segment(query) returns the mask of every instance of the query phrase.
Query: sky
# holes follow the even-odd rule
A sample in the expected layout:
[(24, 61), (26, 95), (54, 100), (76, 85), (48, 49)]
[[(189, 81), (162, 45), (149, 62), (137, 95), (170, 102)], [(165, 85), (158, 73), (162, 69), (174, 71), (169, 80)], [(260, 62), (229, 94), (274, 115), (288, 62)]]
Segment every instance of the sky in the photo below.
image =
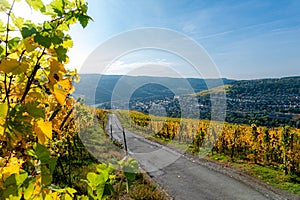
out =
[[(226, 0), (222, 1), (200, 0), (132, 0), (128, 1), (118, 0), (88, 0), (90, 16), (94, 19), (84, 31), (77, 27), (73, 30), (75, 43), (71, 56), (81, 55), (82, 59), (86, 59), (86, 54), (92, 52), (95, 48), (114, 36), (129, 30), (146, 27), (154, 27), (171, 29), (185, 35), (195, 41), (204, 48), (217, 67), (222, 77), (238, 79), (252, 79), (268, 77), (279, 77), (300, 75), (300, 0), (272, 0), (234, 1)], [(145, 54), (145, 58), (139, 55), (134, 61), (134, 55), (128, 55), (127, 58), (119, 59), (116, 65), (119, 69), (110, 70), (114, 73), (122, 73), (122, 66), (127, 67), (136, 63), (143, 63), (164, 62), (169, 65), (177, 62), (178, 66), (183, 63), (178, 59), (162, 55), (156, 55), (157, 59), (150, 59), (146, 57), (152, 54)], [(82, 65), (82, 60), (77, 63)], [(194, 76), (190, 74), (185, 76)]]
[[(74, 46), (69, 54), (70, 59), (69, 68), (78, 68), (80, 72), (84, 72), (88, 68), (87, 72), (94, 73), (101, 60), (102, 54), (96, 53), (98, 47), (129, 31), (149, 27), (160, 28), (175, 32), (198, 44), (206, 53), (218, 71), (220, 77), (235, 79), (247, 79), (270, 78), (300, 75), (300, 0), (247, 0), (241, 1), (225, 0), (221, 1), (201, 0), (94, 0), (87, 0), (89, 7), (88, 14), (94, 19), (84, 30), (78, 24), (72, 28), (71, 35), (74, 41)], [(196, 77), (190, 63), (179, 55), (175, 55), (171, 52), (154, 49), (142, 49), (125, 53), (121, 56), (104, 64), (110, 63), (109, 67), (105, 69), (105, 74), (127, 74), (131, 71), (140, 67), (156, 65), (169, 66), (184, 77)], [(133, 37), (123, 45), (129, 46), (136, 41)], [(156, 34), (143, 38), (151, 41), (156, 39)], [(97, 57), (93, 62), (89, 62), (91, 54)], [(185, 48), (185, 51), (193, 52), (193, 49)], [(118, 44), (114, 44), (114, 48), (119, 48)], [(114, 50), (110, 50), (104, 53), (108, 54)], [(163, 76), (169, 74), (161, 72)], [(181, 42), (174, 44), (180, 46)]]

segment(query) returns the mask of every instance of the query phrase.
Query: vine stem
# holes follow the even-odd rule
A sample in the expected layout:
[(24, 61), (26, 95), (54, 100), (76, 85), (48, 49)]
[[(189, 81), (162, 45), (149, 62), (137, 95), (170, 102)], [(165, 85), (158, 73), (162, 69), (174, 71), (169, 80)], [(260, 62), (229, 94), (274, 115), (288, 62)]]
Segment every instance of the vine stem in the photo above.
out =
[[(12, 4), (7, 14), (7, 19), (6, 30), (5, 47), (5, 52), (6, 58), (9, 54), (8, 49), (8, 44), (10, 28), (9, 27), (11, 14), (15, 1), (15, 0), (12, 3)], [(5, 72), (4, 82), (5, 92), (6, 94), (3, 102), (5, 102), (6, 99), (8, 103), (8, 107), (10, 107), (10, 103), (9, 98), (10, 87), (7, 86), (7, 78), (8, 78), (6, 73)], [(11, 79), (9, 82), (11, 83)]]
[(41, 54), (37, 59), (37, 61), (31, 74), (28, 79), (28, 82), (27, 82), (25, 90), (20, 101), (21, 104), (25, 99), (29, 91), (35, 76), (37, 72), (40, 68), (40, 67), (39, 63), (41, 59), (45, 53), (45, 48), (44, 48)]
[(5, 41), (6, 45), (6, 57), (9, 55), (8, 50), (8, 42), (10, 29), (9, 26), (10, 22), (11, 14), (15, 1), (16, 0), (13, 0), (12, 4), (7, 14), (7, 18), (6, 31), (6, 37)]

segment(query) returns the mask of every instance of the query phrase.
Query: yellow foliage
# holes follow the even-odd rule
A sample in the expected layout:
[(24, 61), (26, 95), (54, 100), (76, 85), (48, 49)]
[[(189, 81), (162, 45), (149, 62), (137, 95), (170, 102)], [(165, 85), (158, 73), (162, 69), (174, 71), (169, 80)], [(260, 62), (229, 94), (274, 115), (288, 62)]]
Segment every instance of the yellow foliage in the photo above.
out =
[(26, 71), (29, 66), (29, 65), (25, 63), (21, 63), (14, 59), (7, 58), (3, 60), (0, 65), (0, 71), (4, 72), (5, 73), (12, 73), (14, 75), (20, 74)]
[(7, 160), (9, 161), (4, 161), (6, 160), (2, 158), (0, 161), (0, 186), (1, 188), (3, 183), (10, 175), (15, 174), (19, 174), (19, 172), (22, 166), (23, 162), (23, 160), (12, 156), (12, 157)]
[(62, 105), (64, 105), (65, 100), (68, 93), (69, 92), (67, 92), (61, 87), (57, 84), (55, 84), (54, 87), (54, 94), (58, 102)]
[(39, 143), (44, 144), (48, 139), (52, 139), (52, 122), (45, 122), (42, 120), (35, 122), (35, 126), (34, 128), (35, 132), (37, 135)]

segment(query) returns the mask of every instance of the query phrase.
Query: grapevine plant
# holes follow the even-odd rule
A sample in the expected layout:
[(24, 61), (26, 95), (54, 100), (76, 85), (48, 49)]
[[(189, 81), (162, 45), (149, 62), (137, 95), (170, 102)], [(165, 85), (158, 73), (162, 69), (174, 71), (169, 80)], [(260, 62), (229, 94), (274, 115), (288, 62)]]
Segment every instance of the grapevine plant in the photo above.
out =
[[(29, 7), (50, 19), (40, 23), (34, 23), (30, 20), (26, 20), (20, 17), (16, 17), (13, 8), (18, 4), (20, 0), (1, 0), (0, 9), (1, 15), (5, 15), (6, 21), (0, 21), (0, 199), (73, 199), (76, 190), (70, 187), (59, 188), (52, 184), (52, 175), (55, 169), (59, 155), (58, 144), (66, 138), (71, 137), (75, 130), (74, 123), (72, 123), (75, 101), (71, 95), (74, 89), (72, 83), (78, 79), (77, 73), (66, 69), (65, 65), (69, 60), (67, 53), (74, 43), (68, 33), (71, 25), (79, 22), (84, 29), (92, 18), (87, 15), (87, 3), (82, 0), (54, 0), (46, 6), (41, 0), (26, 0)], [(89, 184), (92, 184), (91, 173), (88, 177)], [(77, 199), (88, 199), (88, 196), (81, 196)]]

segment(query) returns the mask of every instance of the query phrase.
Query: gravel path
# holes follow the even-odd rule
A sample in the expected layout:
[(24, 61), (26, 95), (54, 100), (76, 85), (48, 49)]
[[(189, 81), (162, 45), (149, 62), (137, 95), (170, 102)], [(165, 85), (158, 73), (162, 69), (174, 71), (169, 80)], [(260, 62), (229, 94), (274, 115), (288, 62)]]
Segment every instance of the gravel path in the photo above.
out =
[[(138, 160), (141, 166), (161, 187), (165, 188), (172, 199), (181, 200), (235, 200), (261, 200), (274, 199), (278, 200), (285, 199), (300, 199), (299, 197), (292, 196), (285, 192), (274, 188), (266, 184), (261, 182), (256, 179), (241, 172), (230, 168), (222, 164), (180, 153), (170, 148), (146, 139), (142, 136), (136, 134), (131, 131), (125, 130), (129, 156)], [(112, 131), (113, 138), (123, 143), (122, 127), (120, 122), (116, 115), (110, 115), (108, 124), (112, 124)]]

